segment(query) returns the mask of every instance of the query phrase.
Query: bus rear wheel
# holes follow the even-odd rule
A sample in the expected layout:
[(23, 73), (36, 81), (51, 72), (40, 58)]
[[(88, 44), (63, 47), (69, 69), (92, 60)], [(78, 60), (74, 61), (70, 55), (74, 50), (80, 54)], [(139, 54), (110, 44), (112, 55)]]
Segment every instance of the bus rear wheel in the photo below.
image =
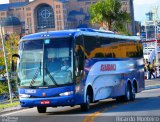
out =
[(131, 99), (132, 93), (132, 89), (130, 84), (127, 84), (126, 91), (124, 98), (125, 101), (130, 101)]
[(136, 96), (136, 89), (134, 84), (132, 88), (131, 101), (134, 101)]
[(37, 107), (37, 111), (40, 113), (46, 113), (47, 108), (45, 107)]
[(81, 110), (84, 111), (88, 111), (90, 107), (90, 96), (87, 92), (86, 99), (86, 103), (81, 104)]

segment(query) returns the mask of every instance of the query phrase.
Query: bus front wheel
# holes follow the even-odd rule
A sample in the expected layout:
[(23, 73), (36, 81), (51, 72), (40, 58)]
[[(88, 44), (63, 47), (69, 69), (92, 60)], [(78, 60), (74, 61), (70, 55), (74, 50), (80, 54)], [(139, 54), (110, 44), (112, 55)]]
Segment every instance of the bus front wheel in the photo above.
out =
[(81, 104), (81, 110), (84, 111), (88, 111), (90, 107), (90, 96), (87, 92), (86, 99), (86, 103)]
[(40, 113), (46, 113), (47, 108), (45, 107), (37, 107), (37, 111)]

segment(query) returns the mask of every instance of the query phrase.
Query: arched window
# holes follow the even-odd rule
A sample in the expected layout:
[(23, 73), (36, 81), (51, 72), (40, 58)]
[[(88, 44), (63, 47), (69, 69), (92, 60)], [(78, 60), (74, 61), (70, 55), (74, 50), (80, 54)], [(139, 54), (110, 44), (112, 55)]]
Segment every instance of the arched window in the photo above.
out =
[(36, 27), (40, 29), (47, 28), (54, 28), (55, 26), (54, 14), (53, 9), (52, 7), (46, 4), (42, 4), (44, 5), (40, 5), (37, 9), (37, 26), (39, 27)]

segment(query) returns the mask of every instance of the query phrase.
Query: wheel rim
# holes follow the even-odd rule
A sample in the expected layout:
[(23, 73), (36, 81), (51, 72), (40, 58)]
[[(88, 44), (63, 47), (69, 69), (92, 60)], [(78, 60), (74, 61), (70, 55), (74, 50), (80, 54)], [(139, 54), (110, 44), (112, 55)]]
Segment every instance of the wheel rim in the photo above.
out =
[(127, 100), (130, 100), (130, 89), (127, 89)]
[(87, 95), (86, 101), (87, 105), (87, 109), (89, 109), (90, 105), (90, 101), (88, 93)]
[(135, 97), (135, 87), (133, 85), (132, 94), (133, 100)]

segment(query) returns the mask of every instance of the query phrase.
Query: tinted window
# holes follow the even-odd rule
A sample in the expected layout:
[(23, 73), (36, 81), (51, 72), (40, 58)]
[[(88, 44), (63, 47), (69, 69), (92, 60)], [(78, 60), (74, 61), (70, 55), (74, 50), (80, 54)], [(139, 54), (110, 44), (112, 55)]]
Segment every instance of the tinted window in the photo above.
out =
[(84, 36), (84, 43), (85, 51), (84, 51), (88, 58), (133, 58), (142, 57), (143, 55), (143, 51), (142, 46), (137, 40), (137, 42), (134, 40), (130, 40), (114, 38), (100, 37), (88, 36)]
[(134, 58), (143, 57), (143, 52), (142, 45), (140, 43), (133, 40), (120, 40), (119, 47), (120, 50), (119, 50), (121, 53), (121, 58)]
[(118, 40), (110, 38), (100, 37), (94, 37), (88, 36), (84, 36), (84, 41), (86, 53), (87, 53), (89, 58), (112, 58), (117, 56), (114, 53), (113, 49), (117, 48), (118, 44)]

